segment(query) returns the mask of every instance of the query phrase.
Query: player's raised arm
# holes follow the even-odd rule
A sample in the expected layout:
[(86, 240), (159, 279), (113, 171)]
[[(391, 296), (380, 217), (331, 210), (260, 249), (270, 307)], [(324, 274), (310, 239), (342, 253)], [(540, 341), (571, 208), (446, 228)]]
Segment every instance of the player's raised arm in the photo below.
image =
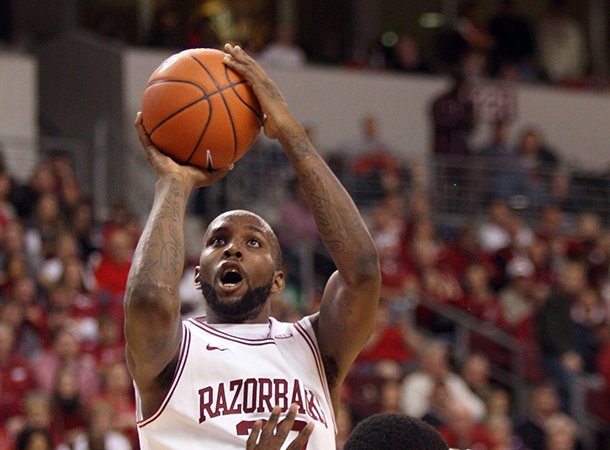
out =
[(299, 179), (317, 223), (320, 235), (338, 270), (330, 279), (325, 290), (319, 316), (313, 318), (319, 345), (324, 361), (330, 386), (334, 393), (360, 350), (372, 331), (379, 294), (380, 278), (378, 255), (371, 237), (352, 199), (308, 139), (303, 128), (292, 116), (280, 91), (261, 66), (238, 47), (226, 45), (225, 63), (242, 74), (250, 83), (266, 115), (265, 132), (268, 136), (279, 140)]
[(163, 375), (176, 360), (181, 338), (180, 300), (178, 294), (178, 286), (183, 272), (184, 258), (184, 217), (189, 194), (196, 187), (210, 184), (226, 175), (229, 170), (203, 171), (192, 167), (178, 165), (168, 157), (160, 153), (150, 140), (142, 126), (140, 113), (135, 125), (148, 160), (158, 177), (156, 184), (153, 206), (136, 249), (127, 283), (124, 302), (127, 363), (141, 395), (144, 413), (156, 407), (165, 394), (166, 384)]

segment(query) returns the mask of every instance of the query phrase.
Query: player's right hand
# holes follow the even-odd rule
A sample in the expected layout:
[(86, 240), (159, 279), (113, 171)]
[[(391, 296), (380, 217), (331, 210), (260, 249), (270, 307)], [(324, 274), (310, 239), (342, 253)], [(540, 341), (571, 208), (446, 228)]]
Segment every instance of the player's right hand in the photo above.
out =
[(140, 142), (145, 152), (148, 161), (158, 176), (160, 178), (178, 175), (183, 178), (191, 189), (198, 187), (211, 185), (225, 176), (233, 169), (233, 164), (226, 168), (215, 170), (205, 170), (192, 166), (178, 164), (172, 159), (162, 153), (153, 143), (143, 127), (141, 112), (137, 113), (135, 125)]
[[(280, 450), (294, 424), (298, 406), (294, 404), (289, 407), (288, 413), (285, 419), (278, 423), (280, 412), (280, 408), (276, 406), (273, 410), (268, 422), (263, 427), (262, 422), (256, 422), (247, 441), (246, 450)], [(289, 445), (285, 450), (300, 450), (304, 448), (312, 432), (314, 427), (313, 423), (309, 423), (300, 431), (298, 435)]]

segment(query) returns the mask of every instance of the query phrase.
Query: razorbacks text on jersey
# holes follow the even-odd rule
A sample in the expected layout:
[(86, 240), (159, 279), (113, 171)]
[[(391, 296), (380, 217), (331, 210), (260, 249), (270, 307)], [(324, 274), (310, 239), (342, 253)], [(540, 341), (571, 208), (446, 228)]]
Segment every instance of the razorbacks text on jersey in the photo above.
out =
[[(139, 438), (142, 450), (244, 450), (247, 438), (255, 422), (268, 419), (274, 406), (278, 405), (285, 411), (293, 402), (299, 406), (293, 429), (285, 444), (285, 448), (308, 422), (314, 422), (315, 426), (306, 448), (308, 450), (328, 450), (335, 447), (336, 426), (325, 374), (315, 335), (308, 317), (295, 323), (284, 323), (271, 318), (267, 336), (259, 339), (239, 337), (242, 333), (231, 334), (206, 323), (204, 318), (188, 319), (183, 322), (183, 336), (179, 359), (173, 381), (164, 400), (155, 413), (146, 418), (142, 417), (138, 392), (136, 387)], [(251, 324), (232, 325), (232, 330), (247, 329)]]

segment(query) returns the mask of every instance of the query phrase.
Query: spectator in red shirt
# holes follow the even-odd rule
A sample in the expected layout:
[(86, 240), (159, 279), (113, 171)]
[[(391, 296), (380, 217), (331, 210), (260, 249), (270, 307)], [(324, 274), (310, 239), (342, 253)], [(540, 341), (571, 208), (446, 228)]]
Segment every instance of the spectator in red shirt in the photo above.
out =
[(51, 433), (55, 443), (70, 442), (75, 435), (83, 431), (86, 423), (85, 407), (80, 394), (78, 375), (72, 367), (63, 367), (57, 373), (54, 382), (54, 388), (51, 397), (51, 410), (52, 414), (51, 425)]
[(113, 429), (120, 432), (126, 436), (135, 444), (137, 441), (137, 435), (136, 424), (134, 420), (136, 413), (135, 397), (134, 393), (132, 380), (124, 361), (117, 361), (104, 368), (102, 380), (103, 380), (100, 398), (104, 401), (111, 405), (114, 411), (113, 424)]
[(99, 391), (99, 380), (95, 358), (90, 354), (81, 351), (80, 345), (74, 333), (67, 328), (60, 328), (56, 333), (54, 338), (52, 347), (42, 352), (34, 361), (34, 369), (36, 378), (42, 390), (50, 395), (53, 391), (54, 383), (59, 371), (64, 368), (70, 368), (78, 374), (80, 391), (84, 401), (88, 401), (95, 397)]
[(125, 347), (122, 327), (115, 319), (106, 315), (101, 315), (98, 320), (99, 340), (97, 344), (92, 350), (92, 354), (95, 355), (98, 367), (103, 368), (117, 361), (124, 361), (125, 355)]
[(404, 367), (414, 360), (416, 354), (422, 342), (422, 338), (419, 334), (411, 325), (407, 323), (405, 318), (401, 318), (397, 320), (392, 320), (388, 302), (381, 301), (378, 308), (375, 328), (369, 340), (357, 358), (355, 365), (361, 369), (365, 366), (370, 365), (386, 360), (394, 361)]
[(109, 236), (102, 248), (99, 260), (93, 264), (93, 268), (92, 272), (95, 284), (95, 290), (98, 294), (105, 310), (104, 312), (114, 317), (121, 323), (123, 319), (123, 297), (133, 254), (133, 236), (126, 229), (116, 228)]
[(0, 383), (4, 390), (14, 393), (18, 399), (23, 398), (27, 392), (35, 387), (36, 385), (30, 366), (27, 360), (15, 354), (14, 350), (15, 346), (15, 330), (4, 322), (0, 322)]
[(476, 422), (473, 418), (471, 411), (458, 403), (454, 403), (448, 407), (448, 417), (447, 424), (439, 430), (439, 431), (450, 448), (486, 450), (494, 450), (496, 444), (486, 427)]

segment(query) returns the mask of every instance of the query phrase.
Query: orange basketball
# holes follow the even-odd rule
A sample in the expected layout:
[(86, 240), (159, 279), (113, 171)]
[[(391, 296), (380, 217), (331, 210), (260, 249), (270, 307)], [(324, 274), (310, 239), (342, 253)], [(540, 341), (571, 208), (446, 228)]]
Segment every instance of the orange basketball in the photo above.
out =
[(223, 63), (224, 53), (218, 50), (205, 48), (185, 50), (168, 58), (150, 76), (142, 100), (142, 114), (143, 126), (157, 148), (180, 164), (191, 165), (206, 169), (216, 169), (223, 168), (239, 160), (259, 135), (262, 123), (262, 115), (259, 103), (247, 82), (236, 72)]

